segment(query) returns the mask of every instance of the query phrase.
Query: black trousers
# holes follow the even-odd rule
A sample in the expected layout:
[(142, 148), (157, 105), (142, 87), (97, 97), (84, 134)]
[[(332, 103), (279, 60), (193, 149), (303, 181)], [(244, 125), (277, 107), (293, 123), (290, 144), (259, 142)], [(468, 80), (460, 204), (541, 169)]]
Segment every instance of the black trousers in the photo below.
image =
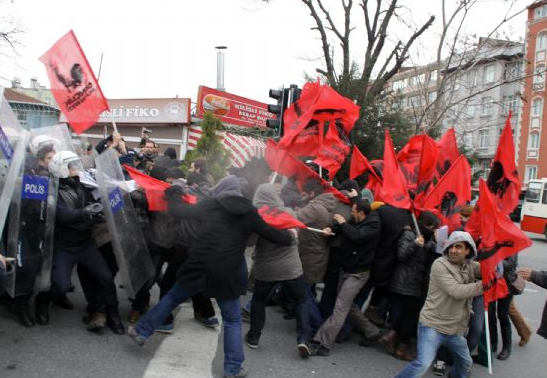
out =
[(416, 335), (419, 317), (420, 312), (424, 302), (422, 298), (399, 294), (397, 293), (392, 293), (392, 305), (397, 308), (397, 311), (400, 315), (392, 325), (392, 329), (396, 331), (398, 340), (403, 344), (409, 344), (412, 336)]

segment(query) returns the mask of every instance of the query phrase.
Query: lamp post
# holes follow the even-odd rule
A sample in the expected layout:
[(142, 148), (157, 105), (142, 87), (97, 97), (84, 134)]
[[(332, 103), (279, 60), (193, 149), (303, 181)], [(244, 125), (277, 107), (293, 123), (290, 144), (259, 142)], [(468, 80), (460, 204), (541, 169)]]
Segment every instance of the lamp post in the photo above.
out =
[(227, 48), (227, 46), (216, 46), (217, 52), (217, 82), (216, 89), (220, 91), (225, 91), (224, 82), (224, 52)]

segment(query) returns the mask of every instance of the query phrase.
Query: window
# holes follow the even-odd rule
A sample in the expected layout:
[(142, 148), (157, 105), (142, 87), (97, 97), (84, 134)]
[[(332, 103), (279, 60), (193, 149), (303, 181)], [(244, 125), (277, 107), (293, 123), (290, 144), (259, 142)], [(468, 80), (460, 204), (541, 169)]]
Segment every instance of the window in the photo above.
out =
[(511, 62), (506, 64), (504, 68), (504, 80), (508, 81), (511, 80), (518, 79), (521, 75), (521, 63), (520, 61), (518, 62)]
[(477, 70), (475, 69), (471, 70), (470, 70), (467, 75), (468, 86), (471, 87), (476, 86), (478, 83), (477, 77), (478, 79)]
[(537, 98), (533, 100), (532, 105), (532, 117), (539, 117), (542, 115), (543, 109), (543, 101), (541, 98)]
[[(540, 191), (541, 189), (541, 184), (539, 183), (531, 183), (529, 186), (526, 196), (526, 202), (539, 202)], [(537, 173), (537, 166), (526, 166), (525, 169), (525, 180), (523, 181), (527, 182), (531, 180), (536, 179)], [(539, 185), (539, 188), (534, 189), (535, 185)], [(534, 193), (535, 189), (537, 192)], [(531, 200), (534, 199), (536, 200)]]
[(488, 147), (489, 131), (490, 130), (479, 130), (479, 148), (486, 148)]
[(484, 67), (484, 83), (490, 83), (494, 82), (495, 78), (495, 66), (493, 65), (489, 65)]
[(430, 91), (432, 92), (428, 92), (428, 102), (431, 103), (435, 101), (437, 97), (437, 92), (435, 91)]
[(544, 6), (539, 7), (534, 10), (534, 20), (538, 20), (539, 19), (547, 16), (547, 5), (542, 5)]
[(425, 81), (425, 73), (423, 73), (409, 78), (409, 86), (414, 87), (414, 86), (418, 86), (424, 83)]
[(438, 70), (435, 70), (430, 72), (430, 82), (436, 82), (438, 78), (437, 71)]
[(511, 110), (512, 114), (512, 115), (516, 115), (518, 113), (519, 107), (519, 100), (517, 96), (513, 95), (511, 96), (504, 96), (503, 99), (503, 115), (507, 115)]
[(542, 199), (542, 203), (545, 204), (547, 204), (547, 186), (546, 186), (543, 191)]
[(539, 65), (534, 68), (533, 88), (535, 90), (539, 90), (543, 89), (545, 78), (544, 80), (545, 66), (543, 65)]
[(419, 95), (416, 95), (408, 97), (408, 107), (416, 107), (421, 105), (421, 96)]
[(393, 83), (393, 90), (399, 90), (403, 89), (407, 87), (407, 82), (406, 78), (404, 79), (398, 80), (394, 82)]
[(531, 135), (530, 133), (529, 148), (532, 149), (538, 149), (539, 147), (539, 134), (537, 133), (532, 133)]
[[(527, 202), (538, 203), (541, 192), (542, 184), (538, 182), (534, 182), (529, 184), (525, 197), (525, 202)], [(534, 166), (526, 166), (525, 179), (526, 183), (527, 182), (532, 179), (535, 179), (535, 171), (534, 173), (534, 177), (529, 177), (529, 172), (530, 174), (531, 170), (537, 168)]]
[(547, 46), (547, 35), (546, 33), (542, 33), (538, 35), (536, 41), (536, 51), (539, 51), (546, 50)]
[(474, 117), (476, 112), (476, 104), (468, 103), (466, 107), (466, 113), (468, 117)]
[(481, 115), (484, 116), (491, 115), (492, 113), (493, 108), (492, 105), (492, 98), (490, 97), (483, 97), (481, 103)]

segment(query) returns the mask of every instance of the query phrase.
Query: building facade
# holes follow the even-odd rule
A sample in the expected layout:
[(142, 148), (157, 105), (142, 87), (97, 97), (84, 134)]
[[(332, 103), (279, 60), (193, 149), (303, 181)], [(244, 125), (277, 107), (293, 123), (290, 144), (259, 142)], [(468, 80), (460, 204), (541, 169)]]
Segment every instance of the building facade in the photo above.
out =
[(547, 118), (547, 110), (545, 104), (546, 88), (545, 76), (547, 60), (547, 1), (537, 1), (528, 7), (528, 12), (526, 38), (526, 59), (529, 63), (526, 68), (526, 76), (524, 82), (524, 105), (522, 109), (522, 121), (520, 131), (521, 136), (519, 145), (518, 166), (519, 177), (523, 178), (523, 183), (527, 183), (531, 179), (547, 177), (547, 132), (543, 132), (543, 125)]

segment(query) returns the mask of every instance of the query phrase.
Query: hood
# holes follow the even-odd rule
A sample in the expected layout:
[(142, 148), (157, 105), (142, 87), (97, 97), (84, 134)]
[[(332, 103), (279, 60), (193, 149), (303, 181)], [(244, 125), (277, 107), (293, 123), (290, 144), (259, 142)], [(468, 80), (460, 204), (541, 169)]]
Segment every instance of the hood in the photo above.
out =
[(212, 197), (217, 198), (229, 196), (242, 196), (242, 189), (240, 180), (234, 175), (230, 175), (220, 180), (216, 186), (212, 188)]
[(240, 196), (226, 195), (228, 196), (222, 196), (215, 199), (218, 204), (226, 211), (231, 214), (240, 216), (245, 214), (255, 209), (251, 202), (247, 198)]
[(471, 252), (469, 256), (468, 255), (468, 260), (474, 260), (477, 256), (477, 250), (476, 245), (473, 239), (469, 233), (462, 231), (454, 231), (447, 240), (443, 250), (443, 255), (447, 255), (449, 247), (454, 244), (458, 242), (467, 242), (471, 247)]
[(325, 207), (329, 212), (332, 212), (334, 208), (335, 204), (335, 198), (332, 193), (325, 193), (316, 197), (309, 202), (312, 203), (318, 203)]
[(284, 207), (284, 204), (277, 192), (273, 184), (266, 183), (260, 185), (257, 189), (253, 198), (253, 205), (258, 208), (264, 206), (268, 206), (278, 208)]

